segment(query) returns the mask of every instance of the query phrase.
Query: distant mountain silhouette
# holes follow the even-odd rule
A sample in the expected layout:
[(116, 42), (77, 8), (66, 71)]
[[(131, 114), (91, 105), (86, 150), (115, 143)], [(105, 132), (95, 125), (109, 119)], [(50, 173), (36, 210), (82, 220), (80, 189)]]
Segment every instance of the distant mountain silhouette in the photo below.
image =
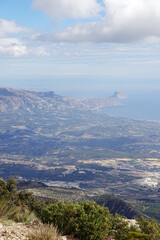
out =
[(46, 111), (46, 112), (55, 110), (59, 111), (68, 110), (66, 109), (87, 110), (97, 110), (106, 107), (121, 105), (116, 99), (110, 98), (92, 98), (78, 99), (70, 97), (63, 97), (54, 93), (53, 91), (45, 92), (34, 91), (20, 90), (16, 90), (9, 88), (0, 88), (0, 112), (17, 111), (23, 112), (22, 111), (33, 113), (40, 111)]

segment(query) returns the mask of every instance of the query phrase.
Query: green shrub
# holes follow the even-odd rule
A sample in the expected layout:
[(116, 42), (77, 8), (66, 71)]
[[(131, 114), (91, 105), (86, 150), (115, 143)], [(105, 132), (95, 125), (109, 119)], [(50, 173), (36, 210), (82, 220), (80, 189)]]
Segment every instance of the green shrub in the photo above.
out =
[(112, 234), (114, 236), (115, 240), (128, 240), (129, 228), (128, 224), (125, 220), (124, 222), (124, 217), (120, 216), (119, 214), (115, 214), (114, 218), (113, 216), (112, 219), (112, 228), (110, 232), (110, 234)]
[(82, 202), (78, 203), (78, 202), (71, 203), (57, 202), (43, 209), (41, 217), (41, 219), (44, 223), (48, 223), (53, 224), (57, 226), (59, 231), (60, 231), (67, 235), (68, 234), (73, 234), (73, 235), (81, 240), (100, 240), (104, 238), (108, 233), (110, 228), (110, 217), (111, 217), (107, 208), (102, 207), (98, 206), (95, 202), (86, 202), (82, 203)]
[(140, 228), (143, 234), (144, 233), (149, 235), (149, 240), (159, 240), (160, 238), (160, 224), (158, 224), (156, 220), (148, 220), (143, 217), (141, 217), (138, 221)]
[(18, 193), (18, 200), (19, 200), (21, 204), (28, 206), (28, 207), (32, 212), (33, 210), (38, 218), (41, 214), (42, 209), (46, 206), (48, 205), (45, 202), (45, 201), (37, 199), (33, 194), (24, 190), (23, 190)]
[(130, 232), (128, 235), (128, 240), (149, 240), (149, 235), (137, 232)]

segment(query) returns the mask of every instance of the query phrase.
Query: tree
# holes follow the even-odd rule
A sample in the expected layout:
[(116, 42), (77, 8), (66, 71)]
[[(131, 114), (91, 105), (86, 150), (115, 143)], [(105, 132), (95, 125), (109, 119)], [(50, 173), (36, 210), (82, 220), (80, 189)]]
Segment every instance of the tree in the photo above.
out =
[(9, 179), (6, 185), (7, 190), (11, 193), (16, 193), (17, 182), (16, 182), (15, 178), (11, 178), (13, 177), (9, 178)]

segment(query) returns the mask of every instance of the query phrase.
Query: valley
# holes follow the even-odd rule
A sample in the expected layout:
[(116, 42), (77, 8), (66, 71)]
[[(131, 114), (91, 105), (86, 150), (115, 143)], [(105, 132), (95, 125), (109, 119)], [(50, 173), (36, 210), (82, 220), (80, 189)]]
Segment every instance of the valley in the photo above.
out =
[(110, 116), (102, 113), (98, 110), (109, 104), (121, 104), (117, 100), (111, 98), (109, 101), (105, 99), (84, 100), (61, 97), (52, 92), (32, 92), (9, 89), (1, 89), (0, 94), (0, 169), (0, 176), (7, 179), (11, 176), (16, 176), (20, 181), (25, 180), (34, 180), (43, 182), (49, 186), (67, 188), (75, 188), (85, 191), (88, 195), (106, 194), (113, 194), (118, 197), (130, 201), (150, 201), (159, 202), (160, 194), (160, 122), (156, 121), (151, 121), (135, 120), (124, 118)]

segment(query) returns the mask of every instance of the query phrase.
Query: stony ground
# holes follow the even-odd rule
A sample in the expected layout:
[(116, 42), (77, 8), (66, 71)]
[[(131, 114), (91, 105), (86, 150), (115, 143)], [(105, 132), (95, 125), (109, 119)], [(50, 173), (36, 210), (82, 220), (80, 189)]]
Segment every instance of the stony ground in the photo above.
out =
[[(0, 240), (29, 240), (28, 235), (30, 231), (31, 233), (34, 229), (38, 229), (38, 225), (32, 224), (26, 225), (22, 223), (11, 223), (10, 225), (6, 224), (2, 224), (0, 221)], [(69, 240), (71, 239), (65, 236), (59, 236), (58, 240)]]
[(21, 223), (13, 223), (10, 225), (9, 226), (5, 225), (4, 225), (0, 223), (0, 240), (27, 240), (28, 238), (28, 233), (30, 229), (31, 231), (31, 226), (28, 225), (28, 226)]
[[(26, 225), (22, 223), (10, 223), (6, 224), (1, 223), (1, 219), (0, 222), (0, 240), (29, 240), (28, 235), (28, 233), (34, 231), (32, 230), (38, 229), (40, 223), (36, 224), (35, 223)], [(58, 240), (77, 240), (71, 237), (65, 237), (67, 236), (60, 236), (59, 235)]]

